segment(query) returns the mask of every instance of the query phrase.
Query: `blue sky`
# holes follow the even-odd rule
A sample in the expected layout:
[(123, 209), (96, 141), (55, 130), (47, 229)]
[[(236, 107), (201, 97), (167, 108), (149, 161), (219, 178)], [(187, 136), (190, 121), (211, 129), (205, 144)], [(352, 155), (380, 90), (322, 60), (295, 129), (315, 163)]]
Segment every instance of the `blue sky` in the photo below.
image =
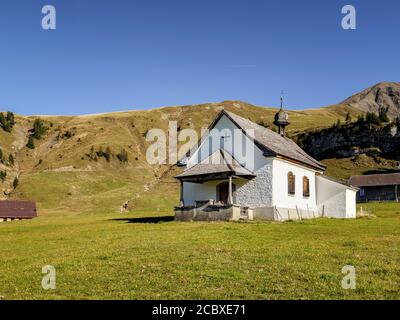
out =
[[(0, 109), (26, 114), (80, 114), (132, 109), (146, 109), (160, 106), (193, 104), (226, 100), (243, 100), (257, 105), (278, 106), (281, 89), (285, 91), (287, 107), (291, 109), (318, 107), (342, 101), (350, 95), (380, 81), (400, 81), (399, 39), (400, 29), (400, 2), (396, 0), (346, 0), (304, 0), (257, 1), (247, 0), (133, 0), (129, 1), (75, 0), (49, 0), (45, 1), (1, 0), (0, 5)], [(53, 4), (57, 10), (57, 30), (47, 32), (41, 28), (41, 9), (44, 4)], [(348, 3), (354, 5), (357, 11), (357, 30), (342, 30), (341, 25), (341, 8)]]

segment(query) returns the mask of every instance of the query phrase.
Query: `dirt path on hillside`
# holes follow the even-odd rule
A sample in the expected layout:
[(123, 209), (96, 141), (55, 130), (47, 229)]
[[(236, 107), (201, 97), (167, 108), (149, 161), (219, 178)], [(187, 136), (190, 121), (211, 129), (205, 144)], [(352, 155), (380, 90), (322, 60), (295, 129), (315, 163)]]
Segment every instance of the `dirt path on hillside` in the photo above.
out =
[(27, 133), (28, 131), (29, 130), (27, 126), (19, 123), (18, 123), (14, 125), (12, 132), (14, 140), (12, 143), (13, 152), (16, 154), (17, 153), (27, 145), (28, 139)]

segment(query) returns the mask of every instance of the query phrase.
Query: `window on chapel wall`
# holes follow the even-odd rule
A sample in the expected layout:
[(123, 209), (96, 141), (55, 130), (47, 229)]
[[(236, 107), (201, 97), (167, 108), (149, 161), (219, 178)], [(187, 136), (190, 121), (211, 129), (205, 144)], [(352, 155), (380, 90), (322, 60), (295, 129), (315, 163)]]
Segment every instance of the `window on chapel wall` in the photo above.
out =
[(303, 178), (303, 197), (309, 197), (310, 195), (310, 184), (309, 180), (305, 175)]
[(289, 172), (288, 175), (288, 194), (291, 195), (295, 195), (295, 174), (294, 176), (293, 172)]

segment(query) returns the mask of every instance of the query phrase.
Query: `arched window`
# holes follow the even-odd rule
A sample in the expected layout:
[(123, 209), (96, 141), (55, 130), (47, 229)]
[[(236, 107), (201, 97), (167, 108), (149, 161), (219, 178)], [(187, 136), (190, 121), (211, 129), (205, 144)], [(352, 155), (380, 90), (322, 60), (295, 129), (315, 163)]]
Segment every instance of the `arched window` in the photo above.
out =
[(309, 180), (305, 175), (303, 178), (303, 197), (309, 197), (310, 195), (310, 185)]
[(288, 175), (288, 194), (291, 195), (295, 195), (295, 174), (294, 176), (293, 172), (289, 172)]

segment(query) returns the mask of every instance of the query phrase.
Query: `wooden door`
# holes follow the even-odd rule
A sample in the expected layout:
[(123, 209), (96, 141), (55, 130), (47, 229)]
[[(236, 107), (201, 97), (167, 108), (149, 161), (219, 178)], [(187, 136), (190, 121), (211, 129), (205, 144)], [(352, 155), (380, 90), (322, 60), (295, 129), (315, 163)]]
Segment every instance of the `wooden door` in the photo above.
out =
[[(224, 202), (222, 203), (228, 204), (229, 194), (229, 182), (221, 182), (217, 187), (217, 201)], [(235, 184), (232, 183), (232, 196), (234, 199), (235, 195), (236, 188)]]
[(228, 203), (229, 191), (229, 183), (227, 182), (223, 182), (225, 183), (221, 183), (218, 187), (218, 201), (222, 202), (226, 204)]

